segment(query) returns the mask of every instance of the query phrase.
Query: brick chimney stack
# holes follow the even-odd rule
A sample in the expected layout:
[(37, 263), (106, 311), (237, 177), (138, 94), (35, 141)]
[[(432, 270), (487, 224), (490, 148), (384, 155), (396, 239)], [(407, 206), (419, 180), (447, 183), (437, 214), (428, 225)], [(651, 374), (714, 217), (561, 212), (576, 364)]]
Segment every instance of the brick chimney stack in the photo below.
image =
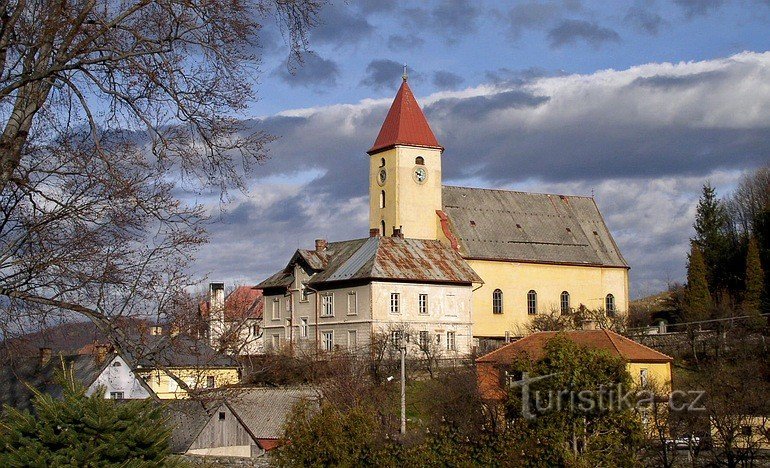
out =
[(399, 238), (403, 238), (404, 236), (401, 228), (395, 228), (394, 226), (392, 238), (393, 237)]
[(326, 239), (316, 239), (315, 242), (315, 251), (320, 252), (322, 252), (326, 250), (328, 243)]
[(41, 367), (46, 365), (50, 360), (52, 356), (52, 349), (47, 347), (42, 347), (40, 348), (39, 349), (39, 364)]
[(99, 344), (94, 346), (94, 352), (95, 358), (97, 363), (103, 363), (106, 358), (109, 351), (109, 345)]
[(369, 231), (369, 237), (378, 237), (380, 234), (380, 230), (377, 228), (371, 228)]

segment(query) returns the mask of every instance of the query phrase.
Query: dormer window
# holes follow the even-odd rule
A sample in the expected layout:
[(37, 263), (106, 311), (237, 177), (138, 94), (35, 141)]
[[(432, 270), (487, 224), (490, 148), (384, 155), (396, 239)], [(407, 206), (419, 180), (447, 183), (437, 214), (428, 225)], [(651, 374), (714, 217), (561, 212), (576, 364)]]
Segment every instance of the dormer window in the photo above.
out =
[(415, 163), (417, 165), (424, 165), (424, 158), (420, 156), (418, 156), (417, 158), (416, 156)]

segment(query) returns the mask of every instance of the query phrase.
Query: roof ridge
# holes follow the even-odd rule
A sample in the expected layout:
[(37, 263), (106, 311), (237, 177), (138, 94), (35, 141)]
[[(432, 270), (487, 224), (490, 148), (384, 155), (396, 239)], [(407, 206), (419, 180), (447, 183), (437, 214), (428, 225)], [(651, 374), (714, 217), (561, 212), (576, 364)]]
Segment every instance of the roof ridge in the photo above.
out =
[(632, 343), (648, 350), (665, 357), (674, 361), (673, 357), (652, 348), (637, 341), (633, 340), (618, 333), (611, 331), (610, 332), (618, 337), (623, 340), (626, 340)]
[(442, 188), (454, 188), (471, 190), (488, 191), (498, 192), (515, 193), (531, 195), (535, 195), (554, 196), (585, 199), (594, 200), (593, 197), (586, 195), (575, 195), (555, 193), (540, 192), (516, 190), (497, 188), (490, 188), (472, 187), (456, 185), (442, 185)]
[(616, 351), (620, 356), (624, 356), (615, 342), (612, 335), (611, 335), (607, 329), (602, 329), (602, 330), (609, 340)]

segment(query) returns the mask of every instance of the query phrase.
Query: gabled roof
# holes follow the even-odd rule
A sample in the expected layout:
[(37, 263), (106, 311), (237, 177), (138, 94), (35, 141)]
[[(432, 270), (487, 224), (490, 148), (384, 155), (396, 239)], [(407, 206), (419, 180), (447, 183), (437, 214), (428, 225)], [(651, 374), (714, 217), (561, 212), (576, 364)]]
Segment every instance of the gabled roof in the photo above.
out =
[(443, 210), (449, 219), (452, 233), (459, 243), (461, 254), (466, 258), (595, 266), (628, 267), (604, 221), (593, 198), (575, 196), (444, 186), (442, 192)]
[(443, 149), (437, 140), (412, 92), (405, 79), (397, 93), (374, 144), (368, 153), (372, 154), (392, 147), (396, 145), (406, 145), (427, 147)]
[(169, 335), (147, 335), (141, 336), (141, 341), (132, 344), (132, 348), (125, 351), (138, 368), (149, 369), (154, 369), (160, 366), (171, 368), (236, 368), (240, 367), (235, 359), (225, 354), (219, 353), (207, 344), (205, 339), (199, 339), (185, 334)]
[[(238, 322), (247, 319), (258, 319), (262, 317), (263, 310), (262, 291), (251, 286), (237, 286), (225, 299), (225, 320), (231, 322)], [(208, 318), (210, 310), (210, 300), (200, 302), (199, 307), (202, 318)]]
[(176, 400), (166, 400), (162, 402), (164, 413), (168, 419), (172, 432), (169, 442), (170, 449), (172, 453), (183, 453), (187, 451), (211, 418), (214, 411), (223, 403), (220, 401), (212, 401), (208, 402), (192, 399), (180, 399)]
[[(312, 275), (309, 282), (312, 285), (344, 281), (359, 280), (408, 281), (412, 282), (468, 284), (483, 282), (480, 278), (458, 253), (436, 240), (408, 239), (397, 237), (376, 237), (329, 243), (325, 251), (326, 257), (326, 267)], [(287, 287), (293, 279), (293, 266), (291, 262), (285, 269), (256, 286), (262, 288)]]
[(673, 358), (609, 330), (582, 330), (578, 331), (550, 332), (537, 332), (500, 348), (476, 359), (476, 363), (484, 363), (511, 364), (520, 359), (537, 361), (543, 358), (546, 343), (559, 334), (580, 345), (595, 349), (605, 350), (614, 355), (619, 356), (627, 362), (650, 363), (663, 363), (672, 362)]

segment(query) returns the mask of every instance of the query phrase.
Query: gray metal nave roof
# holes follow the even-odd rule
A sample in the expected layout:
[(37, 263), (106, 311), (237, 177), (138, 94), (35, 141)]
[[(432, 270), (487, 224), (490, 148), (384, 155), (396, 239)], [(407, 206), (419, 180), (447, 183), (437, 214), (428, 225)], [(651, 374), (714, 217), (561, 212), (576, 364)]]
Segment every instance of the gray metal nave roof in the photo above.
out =
[(461, 255), (466, 258), (562, 264), (621, 267), (628, 267), (605, 223), (593, 198), (585, 197), (497, 190), (444, 186), (442, 193), (444, 211), (450, 220), (452, 233), (458, 240)]

